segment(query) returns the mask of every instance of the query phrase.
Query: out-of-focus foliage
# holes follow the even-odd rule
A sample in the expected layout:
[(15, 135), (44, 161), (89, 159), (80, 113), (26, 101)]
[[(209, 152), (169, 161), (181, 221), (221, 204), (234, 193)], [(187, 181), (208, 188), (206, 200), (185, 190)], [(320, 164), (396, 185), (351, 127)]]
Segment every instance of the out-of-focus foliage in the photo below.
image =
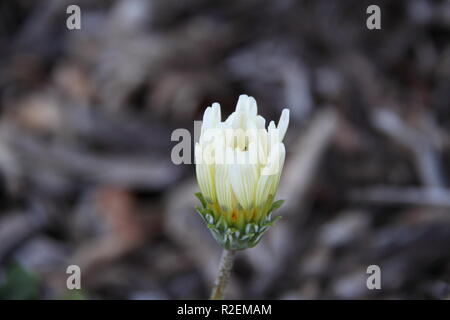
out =
[(18, 263), (14, 262), (6, 269), (6, 273), (4, 277), (0, 283), (0, 299), (20, 300), (29, 299), (35, 299), (39, 298), (39, 293), (40, 279), (38, 275), (25, 269)]

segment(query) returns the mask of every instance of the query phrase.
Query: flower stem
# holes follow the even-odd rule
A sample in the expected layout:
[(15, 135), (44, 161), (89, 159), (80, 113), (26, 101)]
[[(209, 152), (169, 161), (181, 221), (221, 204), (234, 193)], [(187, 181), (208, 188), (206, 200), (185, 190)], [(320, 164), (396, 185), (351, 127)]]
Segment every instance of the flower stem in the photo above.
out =
[(236, 251), (232, 250), (228, 250), (224, 249), (222, 253), (218, 274), (214, 284), (213, 290), (211, 296), (210, 300), (220, 300), (224, 299), (225, 291), (227, 285), (229, 280), (231, 271), (233, 266), (234, 259)]

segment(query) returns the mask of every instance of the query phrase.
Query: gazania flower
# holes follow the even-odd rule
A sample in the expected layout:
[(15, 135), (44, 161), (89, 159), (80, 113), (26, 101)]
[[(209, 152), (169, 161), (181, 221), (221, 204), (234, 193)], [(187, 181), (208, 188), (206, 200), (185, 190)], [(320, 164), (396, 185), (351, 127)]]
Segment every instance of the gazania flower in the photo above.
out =
[(205, 110), (199, 142), (195, 146), (196, 175), (201, 192), (197, 194), (204, 207), (197, 209), (219, 243), (225, 248), (231, 250), (237, 250), (252, 247), (258, 243), (264, 233), (273, 223), (276, 219), (272, 217), (271, 212), (282, 204), (282, 200), (274, 202), (285, 158), (285, 149), (283, 141), (289, 122), (289, 110), (284, 108), (277, 126), (272, 120), (266, 129), (266, 120), (261, 116), (257, 114), (257, 105), (255, 99), (246, 95), (240, 95), (235, 111), (222, 123), (220, 106), (217, 102)]

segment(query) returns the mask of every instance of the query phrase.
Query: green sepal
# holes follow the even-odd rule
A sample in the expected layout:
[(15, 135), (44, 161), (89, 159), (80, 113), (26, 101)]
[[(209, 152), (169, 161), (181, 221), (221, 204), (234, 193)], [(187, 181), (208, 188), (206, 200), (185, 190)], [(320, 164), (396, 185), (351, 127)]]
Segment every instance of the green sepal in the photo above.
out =
[(224, 248), (228, 250), (242, 250), (256, 246), (258, 244), (265, 232), (281, 218), (281, 216), (273, 217), (272, 212), (281, 207), (285, 200), (279, 200), (272, 203), (265, 217), (258, 221), (249, 222), (242, 225), (230, 225), (223, 215), (214, 213), (201, 193), (195, 193), (196, 197), (202, 202), (203, 209), (196, 205), (196, 209), (218, 243)]
[(278, 200), (274, 202), (273, 202), (269, 211), (269, 213), (275, 210), (276, 210), (282, 206), (285, 201), (286, 200)]
[(203, 196), (202, 193), (198, 192), (196, 193), (195, 194), (195, 195), (199, 200), (201, 203), (203, 207), (203, 208), (207, 208), (207, 202)]

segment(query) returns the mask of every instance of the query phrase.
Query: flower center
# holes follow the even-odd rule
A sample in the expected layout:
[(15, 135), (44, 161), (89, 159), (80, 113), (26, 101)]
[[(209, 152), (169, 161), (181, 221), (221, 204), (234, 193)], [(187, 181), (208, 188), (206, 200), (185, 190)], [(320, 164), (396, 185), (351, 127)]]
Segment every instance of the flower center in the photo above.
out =
[(248, 135), (246, 135), (244, 130), (240, 129), (238, 129), (233, 132), (233, 134), (231, 143), (231, 147), (234, 149), (238, 149), (242, 151), (247, 151), (248, 149), (249, 143), (249, 139)]

